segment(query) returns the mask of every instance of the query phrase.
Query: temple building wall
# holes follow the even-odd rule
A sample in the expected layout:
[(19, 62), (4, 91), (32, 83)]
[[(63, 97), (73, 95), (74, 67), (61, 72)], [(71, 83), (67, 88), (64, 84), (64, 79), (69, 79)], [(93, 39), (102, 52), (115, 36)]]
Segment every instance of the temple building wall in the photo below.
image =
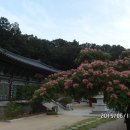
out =
[[(26, 87), (31, 85), (32, 87), (35, 86), (39, 86), (44, 78), (50, 74), (59, 72), (59, 70), (40, 62), (40, 61), (28, 58), (11, 52), (2, 48), (0, 48), (0, 113), (3, 113), (4, 109), (9, 101), (14, 101), (22, 100), (19, 102), (23, 102), (24, 99), (25, 101), (25, 97), (20, 95), (18, 92), (19, 89), (23, 87)], [(26, 107), (25, 106), (25, 111), (26, 109), (28, 110), (30, 108)]]

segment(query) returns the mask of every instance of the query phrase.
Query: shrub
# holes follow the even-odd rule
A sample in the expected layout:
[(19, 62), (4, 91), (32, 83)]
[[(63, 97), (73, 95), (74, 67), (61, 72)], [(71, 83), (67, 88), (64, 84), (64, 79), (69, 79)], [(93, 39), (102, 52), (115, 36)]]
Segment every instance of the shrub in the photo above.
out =
[(59, 102), (63, 105), (66, 106), (67, 104), (72, 103), (72, 98), (70, 97), (64, 97), (61, 99), (60, 100)]
[(108, 53), (104, 52), (100, 50), (86, 48), (82, 50), (81, 50), (79, 55), (75, 60), (76, 63), (79, 64), (85, 61), (92, 62), (90, 61), (97, 60), (104, 60), (102, 61), (110, 60), (111, 59), (111, 55)]
[(46, 111), (44, 110), (46, 109), (42, 106), (41, 102), (42, 104), (43, 99), (40, 97), (39, 97), (35, 99), (30, 102), (31, 107), (32, 109), (32, 113), (37, 113)]
[[(50, 94), (50, 96), (54, 93), (62, 93), (66, 96), (69, 96), (74, 98), (75, 99), (79, 99), (83, 97), (85, 98), (89, 98), (94, 96), (101, 92), (104, 94), (104, 101), (109, 107), (114, 109), (115, 110), (122, 112), (130, 102), (130, 57), (125, 57), (124, 59), (120, 59), (113, 61), (108, 61), (94, 60), (91, 62), (86, 63), (82, 63), (77, 69), (73, 69), (66, 71), (61, 72), (51, 75), (48, 77), (48, 81), (42, 85), (40, 89), (36, 91), (38, 94), (35, 93), (33, 100), (35, 99), (35, 100), (40, 97), (45, 97), (45, 96)], [(64, 105), (68, 104), (68, 99), (62, 99), (60, 102)]]
[(5, 109), (5, 116), (8, 117), (12, 118), (20, 116), (22, 113), (22, 109), (21, 105), (18, 104), (14, 102), (9, 102), (11, 103), (8, 103), (6, 108)]
[(58, 113), (54, 111), (47, 111), (47, 113), (45, 114), (50, 115), (58, 115)]
[(15, 100), (27, 100), (31, 99), (33, 94), (35, 90), (39, 88), (39, 86), (20, 86), (16, 88), (16, 95), (12, 98)]

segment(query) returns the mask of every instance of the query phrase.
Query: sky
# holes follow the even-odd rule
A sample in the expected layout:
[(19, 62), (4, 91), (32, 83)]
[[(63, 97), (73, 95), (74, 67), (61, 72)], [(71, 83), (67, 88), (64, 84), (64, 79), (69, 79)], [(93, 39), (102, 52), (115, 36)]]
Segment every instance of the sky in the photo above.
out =
[(0, 0), (0, 17), (6, 17), (11, 23), (18, 22), (21, 30), (23, 34), (32, 34), (42, 39), (53, 40), (59, 38), (69, 41), (73, 41), (75, 38), (81, 44), (86, 42), (99, 44), (97, 45), (107, 44), (114, 45), (112, 44), (124, 46), (126, 48), (130, 48), (130, 0)]

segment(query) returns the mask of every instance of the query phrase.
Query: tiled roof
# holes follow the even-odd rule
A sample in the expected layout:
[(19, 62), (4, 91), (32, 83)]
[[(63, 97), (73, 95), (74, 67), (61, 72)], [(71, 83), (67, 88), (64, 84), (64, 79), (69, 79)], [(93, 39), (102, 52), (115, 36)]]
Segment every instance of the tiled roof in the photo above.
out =
[(43, 71), (47, 71), (51, 73), (55, 73), (61, 71), (57, 69), (56, 69), (41, 62), (37, 60), (32, 59), (19, 55), (6, 50), (2, 48), (0, 48), (0, 54), (1, 54), (9, 58), (9, 59), (14, 60), (17, 62), (25, 64), (36, 68)]

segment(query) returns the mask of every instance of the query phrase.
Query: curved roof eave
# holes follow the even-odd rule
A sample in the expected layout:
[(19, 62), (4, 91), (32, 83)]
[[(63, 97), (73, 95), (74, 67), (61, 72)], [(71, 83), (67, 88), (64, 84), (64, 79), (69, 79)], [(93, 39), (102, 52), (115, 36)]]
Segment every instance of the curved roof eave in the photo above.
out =
[(9, 58), (22, 63), (36, 68), (41, 70), (45, 70), (49, 72), (56, 73), (62, 71), (57, 69), (56, 69), (52, 67), (40, 62), (40, 61), (28, 58), (17, 54), (11, 52), (4, 49), (0, 48), (0, 53), (1, 53)]

